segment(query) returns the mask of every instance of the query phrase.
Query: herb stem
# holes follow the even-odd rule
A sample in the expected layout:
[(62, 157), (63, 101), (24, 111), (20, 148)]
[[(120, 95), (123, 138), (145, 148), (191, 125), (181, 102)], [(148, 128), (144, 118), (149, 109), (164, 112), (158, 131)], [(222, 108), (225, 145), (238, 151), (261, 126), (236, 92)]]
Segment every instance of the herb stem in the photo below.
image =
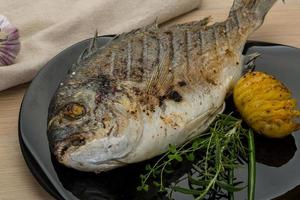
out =
[[(231, 168), (228, 172), (228, 181), (229, 185), (233, 185), (234, 171), (233, 167), (232, 170)], [(228, 199), (230, 200), (234, 200), (234, 195), (232, 191), (229, 191), (228, 194)]]
[[(255, 171), (250, 171), (255, 169), (255, 161), (253, 138), (247, 136), (249, 132), (241, 126), (241, 120), (225, 114), (218, 116), (214, 122), (210, 126), (207, 132), (190, 139), (182, 145), (178, 146), (170, 144), (169, 149), (154, 165), (146, 165), (147, 174), (140, 174), (141, 184), (136, 190), (140, 190), (148, 191), (149, 185), (152, 184), (158, 187), (158, 191), (167, 193), (169, 200), (173, 198), (173, 192), (177, 192), (193, 196), (197, 200), (213, 197), (216, 195), (226, 195), (226, 190), (230, 200), (234, 200), (234, 193), (243, 189), (245, 187), (237, 187), (238, 183), (234, 183), (234, 169), (240, 166), (238, 164), (239, 155), (246, 157), (247, 151), (242, 142), (242, 138), (247, 137), (249, 143), (252, 142), (249, 152), (252, 157), (248, 159), (251, 163), (249, 162), (249, 187), (253, 186), (253, 180), (255, 184)], [(177, 163), (183, 163), (178, 166), (184, 165), (187, 163), (191, 164), (191, 168), (188, 169), (187, 176), (182, 176), (176, 172)], [(180, 184), (188, 177), (189, 188), (181, 187)], [(254, 193), (254, 189), (252, 188), (250, 193)], [(250, 175), (254, 175), (254, 179)], [(176, 180), (172, 180), (174, 177)]]
[(249, 154), (248, 163), (248, 200), (254, 200), (255, 198), (255, 191), (256, 173), (256, 169), (255, 150), (255, 144), (253, 132), (254, 131), (250, 130), (248, 132), (248, 156)]
[[(216, 150), (214, 151), (218, 152), (217, 155), (216, 159), (215, 157), (217, 168), (216, 172), (213, 178), (209, 183), (201, 195), (194, 200), (198, 200), (203, 199), (208, 192), (214, 185), (216, 182), (218, 177), (221, 170), (222, 164), (222, 154), (221, 147), (219, 142), (219, 138), (216, 134), (215, 139), (216, 137)], [(207, 170), (207, 161), (208, 159), (206, 157), (206, 163), (205, 173)], [(210, 140), (211, 142), (211, 138), (212, 138), (211, 136)], [(205, 156), (208, 156), (208, 152), (207, 155)]]
[(205, 189), (203, 193), (201, 193), (201, 195), (194, 200), (199, 200), (203, 199), (208, 192), (215, 183), (219, 175), (221, 169), (221, 165), (220, 164), (216, 172), (216, 173), (213, 178), (214, 179), (210, 180), (208, 185)]

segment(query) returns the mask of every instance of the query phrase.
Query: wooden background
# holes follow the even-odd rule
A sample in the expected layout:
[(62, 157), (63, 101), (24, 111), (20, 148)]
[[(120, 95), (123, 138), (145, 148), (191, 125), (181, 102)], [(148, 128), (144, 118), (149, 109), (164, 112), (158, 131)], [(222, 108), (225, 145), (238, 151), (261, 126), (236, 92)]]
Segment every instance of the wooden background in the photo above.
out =
[[(18, 141), (18, 116), (21, 100), (29, 84), (25, 84), (0, 92), (0, 200), (41, 200), (54, 199), (44, 191), (31, 174), (24, 161), (21, 154)], [(286, 0), (285, 5), (280, 1), (278, 2), (268, 15), (262, 28), (259, 29), (250, 39), (284, 44), (294, 46), (300, 48), (300, 0)], [(194, 11), (188, 14), (179, 17), (165, 24), (180, 23), (190, 21), (198, 20), (206, 16), (211, 15), (215, 21), (224, 20), (228, 14), (229, 9), (233, 0), (203, 0), (200, 9)]]

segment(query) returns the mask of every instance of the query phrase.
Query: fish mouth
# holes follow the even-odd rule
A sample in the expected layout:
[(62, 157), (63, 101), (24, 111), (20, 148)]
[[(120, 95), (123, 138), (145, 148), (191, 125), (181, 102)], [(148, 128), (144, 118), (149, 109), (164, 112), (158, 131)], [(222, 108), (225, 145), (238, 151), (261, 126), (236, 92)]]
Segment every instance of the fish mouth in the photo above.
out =
[(86, 142), (91, 140), (95, 134), (94, 132), (69, 132), (67, 131), (71, 129), (65, 128), (59, 128), (61, 129), (56, 129), (49, 131), (48, 135), (50, 144), (51, 144), (51, 150), (55, 156), (56, 156), (59, 161), (63, 162), (65, 156), (75, 151), (80, 147), (86, 144)]

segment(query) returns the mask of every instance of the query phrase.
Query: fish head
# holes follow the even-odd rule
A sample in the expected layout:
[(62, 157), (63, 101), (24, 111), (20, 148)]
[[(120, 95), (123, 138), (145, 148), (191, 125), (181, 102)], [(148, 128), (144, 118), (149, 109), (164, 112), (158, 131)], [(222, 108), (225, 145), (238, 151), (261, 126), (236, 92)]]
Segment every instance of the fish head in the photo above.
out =
[(90, 83), (80, 87), (74, 88), (67, 86), (61, 87), (58, 91), (50, 106), (48, 124), (48, 136), (51, 148), (58, 161), (67, 166), (84, 171), (106, 171), (124, 164), (121, 160), (135, 148), (138, 141), (142, 134), (143, 127), (141, 117), (137, 103), (132, 99), (122, 89), (118, 89), (110, 84), (109, 88), (104, 89), (100, 83), (101, 89), (99, 89), (99, 80), (95, 83)]

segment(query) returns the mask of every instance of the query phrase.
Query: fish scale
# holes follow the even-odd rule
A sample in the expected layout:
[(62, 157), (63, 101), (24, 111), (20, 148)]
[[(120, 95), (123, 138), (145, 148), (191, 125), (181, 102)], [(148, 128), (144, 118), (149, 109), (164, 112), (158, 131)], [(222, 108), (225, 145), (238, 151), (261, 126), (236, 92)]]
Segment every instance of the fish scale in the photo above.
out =
[(59, 87), (50, 104), (48, 122), (48, 135), (51, 151), (59, 162), (67, 166), (83, 171), (91, 171), (96, 172), (107, 171), (126, 164), (133, 163), (152, 158), (168, 150), (170, 144), (177, 145), (181, 144), (193, 137), (204, 132), (217, 115), (223, 111), (225, 97), (231, 92), (234, 85), (242, 75), (244, 58), (242, 51), (247, 39), (251, 33), (261, 26), (265, 16), (276, 0), (235, 0), (233, 6), (230, 11), (228, 19), (223, 22), (208, 25), (209, 19), (161, 28), (156, 23), (117, 36), (110, 42), (103, 47), (97, 48), (95, 44), (96, 36), (92, 41), (88, 49), (84, 51), (65, 79)]

